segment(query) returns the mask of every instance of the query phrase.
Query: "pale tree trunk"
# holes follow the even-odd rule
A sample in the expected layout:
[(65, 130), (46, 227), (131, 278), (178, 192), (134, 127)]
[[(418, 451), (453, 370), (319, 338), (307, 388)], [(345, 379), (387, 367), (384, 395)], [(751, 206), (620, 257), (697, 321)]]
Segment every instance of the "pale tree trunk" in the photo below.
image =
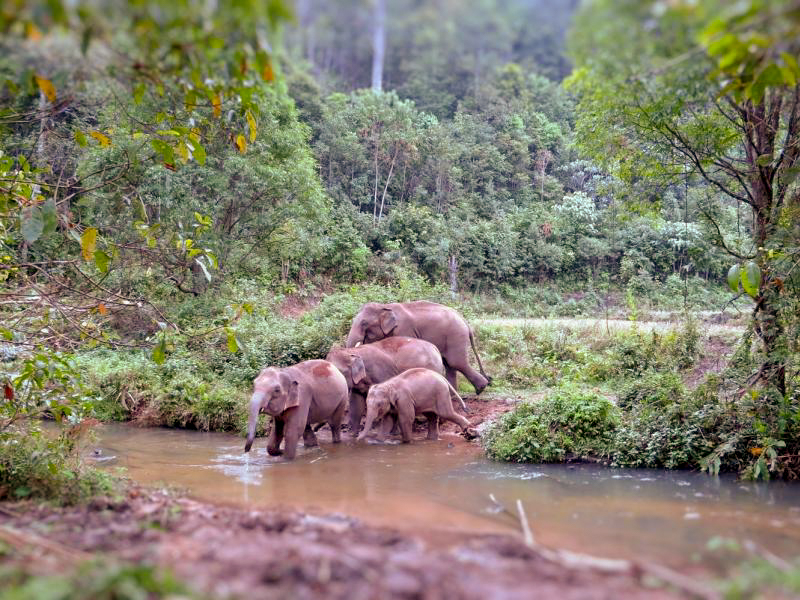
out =
[(448, 258), (448, 266), (450, 281), (450, 289), (452, 297), (455, 298), (457, 294), (458, 288), (457, 273), (458, 267), (457, 256), (453, 255)]
[(399, 145), (396, 144), (389, 171), (382, 195), (380, 208), (380, 212), (378, 214), (378, 223), (380, 222), (382, 215), (387, 192), (388, 188), (393, 172), (399, 148)]
[(372, 69), (372, 90), (379, 93), (382, 89), (382, 79), (384, 62), (385, 42), (386, 0), (374, 0), (373, 25), (373, 35), (372, 44), (373, 48)]

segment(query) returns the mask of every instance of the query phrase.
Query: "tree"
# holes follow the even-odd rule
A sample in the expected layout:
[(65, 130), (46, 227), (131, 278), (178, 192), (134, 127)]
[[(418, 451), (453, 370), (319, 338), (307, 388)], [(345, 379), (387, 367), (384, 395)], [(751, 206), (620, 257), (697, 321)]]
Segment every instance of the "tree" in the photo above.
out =
[[(787, 247), (787, 235), (800, 219), (797, 183), (800, 151), (800, 71), (795, 57), (800, 53), (800, 5), (795, 1), (727, 3), (714, 1), (665, 3), (646, 0), (593, 0), (579, 13), (570, 44), (577, 67), (569, 83), (579, 96), (577, 138), (584, 151), (629, 182), (644, 177), (675, 181), (687, 177), (698, 177), (705, 182), (709, 199), (702, 211), (716, 233), (716, 241), (736, 259), (746, 261), (739, 277), (746, 291), (754, 296), (753, 325), (762, 342), (765, 356), (757, 378), (774, 386), (782, 397), (786, 394), (787, 327), (792, 316), (786, 311), (792, 260), (796, 265), (797, 251)], [(716, 218), (722, 206), (732, 201), (751, 209), (751, 247), (743, 250), (727, 244)]]

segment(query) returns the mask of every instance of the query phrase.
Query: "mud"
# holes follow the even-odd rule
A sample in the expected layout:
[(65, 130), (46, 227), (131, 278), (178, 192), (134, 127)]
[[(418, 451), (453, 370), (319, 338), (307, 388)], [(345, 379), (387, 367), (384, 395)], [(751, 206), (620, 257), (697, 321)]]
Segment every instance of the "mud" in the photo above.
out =
[(53, 570), (42, 556), (53, 552), (84, 557), (83, 553), (108, 559), (167, 567), (196, 590), (216, 597), (374, 599), (378, 598), (461, 599), (556, 598), (560, 599), (665, 598), (682, 597), (666, 587), (646, 587), (635, 573), (606, 574), (592, 568), (569, 568), (545, 558), (513, 536), (469, 534), (410, 534), (387, 528), (368, 526), (352, 518), (334, 514), (318, 515), (285, 509), (248, 510), (205, 503), (133, 487), (123, 499), (97, 499), (85, 507), (59, 508), (22, 504), (0, 506), (0, 529), (30, 541), (5, 557), (34, 573), (39, 568)]

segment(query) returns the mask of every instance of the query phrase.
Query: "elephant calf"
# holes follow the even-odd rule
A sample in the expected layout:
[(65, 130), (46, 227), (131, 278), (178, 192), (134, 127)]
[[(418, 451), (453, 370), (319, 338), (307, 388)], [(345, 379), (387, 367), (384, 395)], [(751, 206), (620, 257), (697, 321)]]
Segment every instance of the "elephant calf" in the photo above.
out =
[[(347, 403), (348, 387), (344, 376), (329, 362), (322, 360), (309, 360), (287, 368), (268, 367), (262, 370), (254, 381), (254, 390), (249, 407), (248, 431), (245, 452), (249, 452), (255, 437), (259, 415), (263, 412), (273, 417), (273, 424), (267, 443), (268, 454), (275, 456), (285, 454), (286, 459), (294, 459), (296, 452), (296, 446), (302, 434), (305, 446), (314, 446), (318, 444), (310, 425), (326, 421), (330, 426), (334, 443), (340, 442), (340, 428)], [(280, 444), (285, 436), (284, 452), (280, 451)]]
[(399, 336), (395, 336), (352, 348), (335, 348), (330, 351), (326, 358), (344, 375), (350, 389), (349, 416), (349, 424), (351, 435), (356, 438), (360, 429), (361, 419), (365, 410), (365, 399), (371, 386), (385, 381), (411, 368), (426, 368), (441, 374), (444, 370), (442, 358), (435, 345), (422, 339)]
[(416, 415), (425, 414), (428, 418), (428, 440), (438, 440), (438, 418), (454, 422), (466, 432), (470, 426), (469, 421), (454, 411), (453, 400), (463, 401), (455, 390), (442, 375), (427, 369), (415, 368), (406, 371), (384, 382), (370, 387), (367, 398), (367, 414), (364, 428), (358, 439), (364, 439), (374, 423), (389, 414), (395, 414), (399, 425), (403, 443), (410, 443), (413, 422)]

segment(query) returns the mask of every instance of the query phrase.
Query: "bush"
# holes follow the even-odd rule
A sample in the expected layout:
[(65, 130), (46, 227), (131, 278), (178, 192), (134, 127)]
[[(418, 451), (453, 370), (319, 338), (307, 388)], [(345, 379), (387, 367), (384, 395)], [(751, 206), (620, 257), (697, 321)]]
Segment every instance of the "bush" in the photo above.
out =
[(491, 424), (483, 434), (483, 442), (488, 456), (493, 459), (520, 462), (558, 462), (575, 458), (603, 457), (608, 455), (614, 431), (619, 419), (618, 411), (610, 401), (594, 392), (566, 386), (552, 392), (546, 399), (536, 404), (524, 403)]
[(0, 585), (4, 589), (3, 598), (9, 600), (39, 600), (44, 598), (71, 600), (126, 599), (167, 598), (200, 598), (188, 590), (185, 585), (177, 581), (170, 572), (150, 566), (108, 564), (101, 562), (92, 562), (83, 565), (73, 573), (66, 575), (33, 576), (29, 573), (20, 569), (0, 569)]
[(31, 498), (54, 500), (66, 504), (79, 502), (97, 494), (110, 492), (113, 487), (113, 478), (107, 474), (87, 466), (81, 461), (78, 441), (86, 426), (79, 425), (72, 427), (55, 436), (42, 434), (36, 424), (28, 423), (19, 427), (11, 426), (0, 434), (0, 500)]

